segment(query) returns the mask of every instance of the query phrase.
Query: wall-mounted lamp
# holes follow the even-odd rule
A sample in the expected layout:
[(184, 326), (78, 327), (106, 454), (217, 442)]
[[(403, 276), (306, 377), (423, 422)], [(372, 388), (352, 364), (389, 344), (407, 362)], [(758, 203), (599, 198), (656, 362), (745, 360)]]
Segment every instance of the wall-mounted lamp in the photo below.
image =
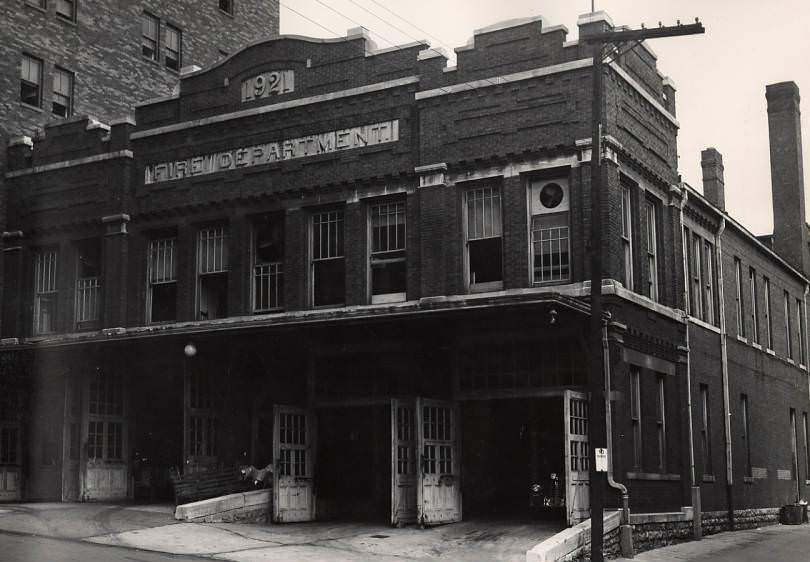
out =
[(188, 357), (192, 357), (196, 355), (197, 351), (197, 350), (196, 346), (192, 343), (187, 343), (184, 348), (184, 354)]

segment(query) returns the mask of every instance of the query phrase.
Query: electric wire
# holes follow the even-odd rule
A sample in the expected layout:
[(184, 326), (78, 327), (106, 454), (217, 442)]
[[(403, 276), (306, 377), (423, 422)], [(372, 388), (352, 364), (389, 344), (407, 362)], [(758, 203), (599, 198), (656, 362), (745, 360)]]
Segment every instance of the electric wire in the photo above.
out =
[(336, 36), (337, 37), (341, 37), (341, 34), (330, 29), (325, 26), (292, 8), (283, 2), (280, 2), (280, 5), (286, 9), (294, 13), (313, 24)]

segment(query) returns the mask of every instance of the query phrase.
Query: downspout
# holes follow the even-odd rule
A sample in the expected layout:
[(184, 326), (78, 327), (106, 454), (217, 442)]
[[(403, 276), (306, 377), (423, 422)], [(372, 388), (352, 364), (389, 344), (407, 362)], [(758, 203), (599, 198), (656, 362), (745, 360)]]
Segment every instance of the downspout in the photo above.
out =
[(718, 277), (718, 290), (721, 354), (721, 364), (723, 391), (724, 425), (724, 442), (726, 466), (727, 498), (727, 507), (730, 529), (735, 529), (733, 495), (733, 476), (731, 430), (731, 419), (729, 388), (729, 371), (728, 367), (727, 332), (725, 314), (724, 286), (722, 260), (722, 242), (721, 237), (725, 229), (726, 223), (725, 218), (721, 216), (721, 220), (716, 237), (716, 258)]
[[(690, 316), (686, 309), (683, 314), (683, 318), (685, 325), (686, 371), (688, 436), (690, 484), (693, 513), (693, 536), (696, 540), (702, 537), (702, 515), (700, 489), (697, 482), (694, 443), (693, 410), (691, 380), (691, 365), (689, 332)], [(689, 241), (684, 239), (684, 215), (683, 210), (688, 198), (688, 192), (684, 191), (679, 209), (680, 233), (683, 249), (683, 257), (682, 261), (684, 285), (683, 300), (685, 306), (689, 299), (690, 279), (688, 265), (688, 247)]]
[(622, 505), (622, 512), (621, 521), (623, 525), (629, 525), (629, 493), (627, 487), (621, 483), (615, 481), (613, 475), (613, 455), (612, 432), (612, 422), (610, 392), (611, 384), (611, 375), (607, 325), (605, 324), (602, 329), (603, 335), (602, 339), (605, 388), (604, 397), (605, 403), (605, 407), (608, 460), (607, 480), (610, 487), (619, 491), (621, 495)]

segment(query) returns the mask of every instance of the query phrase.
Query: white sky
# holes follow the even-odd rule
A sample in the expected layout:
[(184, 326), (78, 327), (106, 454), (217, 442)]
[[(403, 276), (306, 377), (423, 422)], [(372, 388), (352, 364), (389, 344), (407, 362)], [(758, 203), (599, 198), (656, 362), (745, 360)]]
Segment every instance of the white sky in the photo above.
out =
[[(724, 155), (727, 211), (755, 234), (772, 232), (772, 215), (765, 85), (793, 79), (806, 99), (810, 99), (810, 0), (596, 0), (596, 10), (605, 10), (617, 25), (639, 26), (674, 25), (677, 19), (689, 24), (698, 16), (706, 28), (706, 35), (658, 39), (647, 42), (658, 55), (658, 70), (672, 78), (678, 90), (676, 96), (679, 137), (679, 167), (685, 181), (701, 190), (700, 150), (713, 145)], [(542, 15), (547, 25), (565, 25), (569, 30), (568, 40), (577, 38), (577, 16), (590, 11), (591, 0), (406, 0), (281, 0), (281, 33), (321, 37), (345, 36), (346, 30), (359, 24), (369, 29), (380, 48), (426, 38), (435, 47), (453, 48), (464, 45), (475, 29), (511, 18)], [(803, 121), (803, 137), (810, 140), (810, 113)], [(804, 169), (810, 169), (810, 145), (804, 151)], [(335, 33), (331, 33), (299, 15), (294, 10)]]

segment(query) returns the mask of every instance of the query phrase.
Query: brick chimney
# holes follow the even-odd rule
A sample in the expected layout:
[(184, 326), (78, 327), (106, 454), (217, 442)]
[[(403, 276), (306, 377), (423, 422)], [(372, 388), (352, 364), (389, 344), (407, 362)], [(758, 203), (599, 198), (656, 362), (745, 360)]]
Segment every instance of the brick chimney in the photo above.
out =
[(769, 132), (774, 228), (773, 240), (774, 250), (789, 263), (805, 274), (810, 274), (810, 249), (808, 249), (808, 233), (805, 214), (805, 197), (803, 179), (799, 88), (791, 81), (767, 85), (766, 92)]
[(725, 211), (724, 182), (724, 169), (722, 156), (715, 148), (711, 147), (701, 151), (701, 160), (703, 191), (705, 197), (708, 201), (721, 210)]

